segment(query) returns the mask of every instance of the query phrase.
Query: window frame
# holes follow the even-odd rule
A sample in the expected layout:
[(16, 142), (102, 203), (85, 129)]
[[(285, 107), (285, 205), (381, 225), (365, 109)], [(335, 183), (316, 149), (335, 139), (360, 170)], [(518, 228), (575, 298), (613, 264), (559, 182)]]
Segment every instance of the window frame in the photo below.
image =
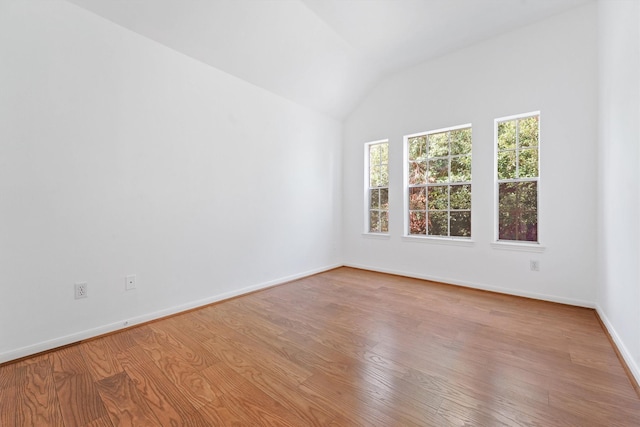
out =
[[(472, 139), (471, 150), (468, 154), (471, 161), (471, 179), (468, 181), (442, 183), (442, 185), (449, 188), (447, 196), (448, 206), (447, 211), (447, 223), (448, 233), (451, 234), (451, 206), (450, 208), (451, 200), (450, 187), (453, 185), (470, 185), (472, 189), (471, 192), (471, 198), (473, 198), (473, 163), (473, 126), (471, 122), (463, 124), (410, 134), (403, 137), (403, 159), (404, 181), (403, 179), (404, 193), (403, 214), (404, 228), (403, 239), (408, 240), (428, 241), (438, 243), (445, 243), (460, 244), (465, 246), (473, 244), (473, 240), (472, 199), (469, 210), (468, 208), (471, 223), (470, 236), (456, 236), (428, 235), (428, 228), (426, 234), (411, 234), (410, 225), (410, 209), (409, 205), (411, 188), (421, 187), (409, 184), (409, 176), (410, 172), (409, 163), (409, 140), (416, 137), (423, 136), (427, 137), (427, 142), (429, 135), (458, 130), (463, 129), (470, 129), (472, 134)], [(465, 155), (452, 155), (449, 153), (445, 158), (460, 157)], [(429, 183), (424, 183), (425, 193), (428, 193)], [(428, 197), (425, 208), (425, 215), (428, 215)], [(429, 161), (428, 150), (427, 152), (427, 166)], [(451, 166), (449, 161), (449, 176)], [(428, 174), (428, 165), (425, 171)]]
[[(389, 236), (389, 208), (385, 209), (375, 209), (379, 211), (386, 211), (387, 215), (387, 231), (371, 231), (370, 216), (371, 209), (370, 206), (370, 191), (373, 189), (382, 189), (386, 188), (389, 195), (390, 181), (389, 170), (390, 162), (389, 139), (383, 139), (381, 140), (372, 141), (364, 143), (364, 210), (364, 229), (363, 234), (367, 236), (376, 237), (378, 236), (383, 237)], [(371, 175), (370, 152), (371, 147), (377, 145), (381, 145), (386, 143), (387, 147), (387, 173), (389, 177), (387, 183), (386, 187), (371, 187)]]
[[(532, 111), (530, 112), (501, 117), (494, 119), (494, 137), (493, 142), (494, 148), (493, 152), (494, 170), (494, 240), (491, 246), (497, 249), (504, 249), (519, 250), (537, 252), (543, 252), (544, 248), (541, 243), (541, 205), (540, 201), (541, 187), (541, 160), (542, 146), (541, 142), (542, 138), (541, 115), (541, 111)], [(538, 172), (536, 177), (499, 179), (498, 162), (499, 158), (498, 133), (499, 124), (506, 122), (528, 118), (538, 116), (537, 165)], [(536, 182), (536, 214), (537, 220), (536, 229), (537, 241), (500, 239), (500, 198), (499, 189), (501, 183), (507, 183), (510, 182)], [(516, 139), (516, 170), (519, 169), (518, 155), (521, 150)], [(519, 132), (516, 131), (516, 138), (518, 138)]]

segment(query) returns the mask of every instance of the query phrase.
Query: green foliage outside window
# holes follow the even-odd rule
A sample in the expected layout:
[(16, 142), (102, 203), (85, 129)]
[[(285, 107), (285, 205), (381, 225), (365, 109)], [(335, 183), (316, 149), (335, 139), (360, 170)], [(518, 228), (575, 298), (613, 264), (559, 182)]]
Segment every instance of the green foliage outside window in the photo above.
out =
[(369, 199), (368, 203), (369, 211), (369, 232), (380, 232), (384, 233), (388, 232), (388, 211), (389, 207), (388, 200), (389, 185), (388, 166), (388, 143), (384, 143), (372, 144), (368, 145), (369, 155)]
[(538, 201), (539, 153), (539, 115), (498, 122), (497, 136), (498, 216), (498, 240), (528, 241), (538, 242)]
[(408, 156), (409, 234), (414, 235), (461, 237), (471, 237), (471, 163), (472, 133), (471, 128), (461, 128), (453, 130), (415, 136), (408, 138), (407, 143)]

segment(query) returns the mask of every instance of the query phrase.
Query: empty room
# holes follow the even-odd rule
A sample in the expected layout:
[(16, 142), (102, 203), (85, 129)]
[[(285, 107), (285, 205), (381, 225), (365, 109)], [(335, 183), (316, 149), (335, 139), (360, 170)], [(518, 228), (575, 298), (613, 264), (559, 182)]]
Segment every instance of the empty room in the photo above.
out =
[(640, 426), (640, 0), (0, 0), (0, 427), (19, 426)]

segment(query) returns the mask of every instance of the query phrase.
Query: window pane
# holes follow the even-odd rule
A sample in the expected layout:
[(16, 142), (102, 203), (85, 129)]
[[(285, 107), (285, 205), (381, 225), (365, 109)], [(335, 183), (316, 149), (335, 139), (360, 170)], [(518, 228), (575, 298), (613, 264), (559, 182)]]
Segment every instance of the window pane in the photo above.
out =
[(380, 177), (378, 181), (378, 186), (388, 186), (389, 179), (388, 174), (388, 165), (385, 164), (380, 167)]
[(380, 231), (384, 233), (388, 232), (388, 212), (386, 211), (382, 211), (379, 213), (380, 221)]
[(442, 133), (432, 134), (428, 136), (428, 141), (429, 147), (428, 156), (431, 158), (436, 157), (445, 156), (449, 155), (449, 143), (448, 132), (444, 132)]
[(382, 165), (380, 166), (373, 166), (370, 171), (370, 187), (377, 187), (388, 186), (388, 165)]
[(428, 230), (428, 235), (437, 236), (448, 236), (448, 216), (447, 212), (436, 212), (430, 211), (428, 217), (429, 217)]
[(378, 165), (380, 162), (380, 145), (370, 145), (369, 152), (369, 158), (370, 166), (373, 167), (374, 165)]
[(428, 167), (428, 183), (445, 183), (449, 181), (448, 174), (448, 159), (438, 159), (436, 160), (430, 160)]
[(388, 188), (383, 188), (379, 190), (380, 192), (380, 209), (388, 210)]
[(380, 152), (380, 162), (383, 164), (388, 164), (388, 143), (386, 143), (378, 145)]
[[(409, 201), (405, 208), (409, 218), (409, 234), (427, 234), (431, 236), (450, 236), (451, 207), (453, 202), (457, 212), (463, 212), (456, 216), (457, 224), (456, 233), (461, 237), (470, 237), (471, 184), (462, 184), (471, 182), (472, 129), (469, 127), (443, 131), (436, 133), (407, 138), (408, 166), (407, 188)], [(426, 162), (424, 151), (426, 147)], [(458, 185), (452, 186), (452, 181)]]
[(533, 241), (537, 241), (537, 182), (516, 182), (512, 183), (499, 183), (499, 239), (504, 240)]
[(458, 237), (469, 237), (471, 234), (471, 213), (468, 211), (461, 212), (451, 212), (450, 224), (451, 230), (450, 235)]
[(519, 154), (519, 178), (537, 177), (539, 172), (538, 171), (538, 149), (522, 149)]
[(515, 151), (509, 151), (505, 152), (498, 152), (498, 179), (512, 179), (516, 178), (516, 156)]
[(538, 218), (537, 211), (528, 210), (523, 212), (522, 218), (521, 220), (524, 236), (522, 240), (536, 242), (538, 241), (537, 228)]
[(516, 225), (517, 221), (516, 218), (511, 216), (509, 212), (499, 212), (499, 240), (510, 240), (517, 241)]
[(523, 182), (499, 183), (499, 207), (511, 210), (520, 207), (520, 209), (525, 210), (537, 209), (537, 182), (533, 181), (527, 181)]
[(455, 157), (451, 159), (451, 182), (471, 181), (471, 156), (462, 156), (460, 157)]
[(374, 210), (370, 212), (370, 224), (369, 231), (372, 232), (380, 232), (380, 229), (379, 212)]
[(526, 211), (537, 210), (538, 198), (537, 190), (538, 190), (538, 182), (520, 182), (519, 185), (518, 196), (519, 194), (519, 203), (524, 206)]
[(423, 210), (418, 212), (410, 212), (409, 216), (410, 222), (410, 234), (426, 234), (426, 214)]
[(502, 212), (509, 212), (514, 210), (517, 208), (518, 202), (517, 192), (519, 183), (499, 183), (498, 189), (499, 197), (499, 210)]
[(498, 123), (498, 150), (516, 149), (516, 120), (511, 120), (513, 121), (509, 121)]
[(416, 188), (409, 188), (409, 210), (426, 210), (426, 202), (425, 187), (418, 187)]
[(417, 137), (409, 138), (409, 160), (426, 160), (427, 154), (426, 136), (422, 135)]
[(448, 209), (448, 186), (429, 186), (428, 189), (428, 204), (429, 210), (444, 210)]
[(370, 182), (369, 186), (372, 187), (377, 187), (379, 182), (381, 181), (381, 167), (378, 165), (372, 165), (370, 168)]
[(409, 162), (409, 185), (417, 185), (426, 183), (426, 172), (427, 162)]
[(533, 211), (526, 211), (519, 215), (514, 215), (508, 212), (501, 213), (499, 216), (499, 240), (527, 241), (532, 242), (538, 242), (537, 231), (537, 213)]
[(451, 155), (466, 154), (471, 153), (472, 134), (470, 128), (465, 129), (461, 129), (457, 130), (451, 132)]
[(455, 185), (450, 187), (450, 205), (451, 209), (471, 209), (471, 185)]
[(379, 209), (380, 206), (379, 201), (379, 194), (380, 194), (378, 189), (371, 189), (370, 191), (370, 195), (369, 199), (370, 201), (369, 205), (369, 209)]
[(388, 184), (389, 180), (388, 173), (388, 142), (382, 142), (380, 143), (370, 144), (366, 145), (368, 152), (368, 162), (367, 166), (369, 171), (369, 182), (366, 190), (367, 204), (366, 214), (368, 219), (367, 232), (375, 233), (384, 232), (388, 229)]
[(539, 116), (534, 116), (519, 120), (519, 143), (520, 147), (538, 147), (538, 130)]

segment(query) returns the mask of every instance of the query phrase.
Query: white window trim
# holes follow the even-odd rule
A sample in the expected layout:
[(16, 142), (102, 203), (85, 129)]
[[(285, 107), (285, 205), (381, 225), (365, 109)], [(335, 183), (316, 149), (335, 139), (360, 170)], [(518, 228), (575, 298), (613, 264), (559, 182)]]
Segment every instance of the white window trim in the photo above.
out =
[(528, 252), (541, 253), (545, 251), (546, 247), (538, 243), (530, 242), (508, 241), (498, 241), (490, 243), (493, 249), (502, 250), (515, 251)]
[[(364, 204), (363, 208), (364, 222), (364, 228), (363, 235), (369, 237), (378, 237), (383, 239), (389, 236), (389, 232), (369, 232), (369, 195), (370, 185), (370, 155), (369, 151), (371, 146), (383, 143), (389, 144), (389, 139), (383, 139), (381, 140), (371, 141), (364, 144), (364, 187), (363, 185), (364, 193)], [(390, 166), (390, 160), (386, 165)], [(387, 188), (390, 188), (389, 183)]]
[(385, 240), (389, 240), (391, 236), (390, 235), (389, 233), (373, 232), (364, 232), (363, 234), (362, 232), (362, 237), (369, 239)]
[[(471, 209), (471, 237), (445, 236), (435, 236), (410, 234), (409, 209), (409, 192), (408, 141), (410, 138), (468, 128), (473, 128), (472, 123), (464, 124), (411, 134), (403, 136), (403, 214), (404, 218), (403, 223), (403, 234), (402, 241), (425, 242), (443, 244), (450, 244), (460, 246), (472, 246), (476, 243), (472, 240), (474, 227), (473, 214), (473, 209)], [(473, 161), (473, 142), (472, 144), (472, 163)], [(473, 183), (472, 185), (472, 199), (473, 200)], [(471, 183), (473, 180), (473, 166), (472, 169), (472, 178)]]
[[(540, 198), (541, 180), (541, 159), (542, 145), (540, 142), (542, 138), (541, 114), (539, 110), (530, 112), (502, 117), (494, 119), (493, 159), (494, 163), (493, 169), (494, 171), (494, 241), (490, 243), (492, 248), (502, 250), (509, 250), (542, 253), (546, 248), (542, 245), (541, 234), (541, 216), (542, 211)], [(499, 240), (499, 210), (498, 206), (499, 196), (498, 190), (499, 186), (498, 171), (498, 146), (497, 142), (498, 134), (498, 124), (502, 122), (514, 120), (539, 115), (538, 143), (538, 178), (526, 178), (529, 180), (537, 182), (537, 232), (538, 242)]]
[(449, 236), (406, 235), (402, 236), (403, 241), (418, 243), (446, 245), (467, 247), (471, 247), (475, 246), (475, 241), (465, 237)]

